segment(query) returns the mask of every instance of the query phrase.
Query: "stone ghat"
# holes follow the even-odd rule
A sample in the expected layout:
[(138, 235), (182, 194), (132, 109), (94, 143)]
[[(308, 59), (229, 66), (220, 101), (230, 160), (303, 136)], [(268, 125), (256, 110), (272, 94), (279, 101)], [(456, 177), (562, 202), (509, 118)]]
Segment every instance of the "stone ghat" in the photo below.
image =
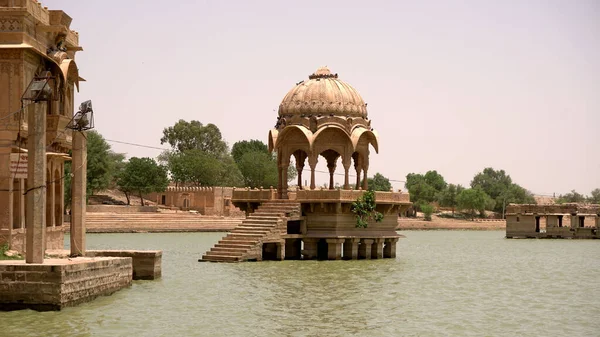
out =
[[(89, 233), (142, 232), (219, 232), (230, 231), (241, 223), (243, 218), (206, 217), (195, 214), (167, 213), (134, 213), (126, 214), (104, 213), (87, 213), (86, 218), (86, 231)], [(70, 226), (65, 226), (68, 232)]]
[(550, 205), (522, 204), (509, 204), (506, 209), (506, 214), (577, 214), (600, 214), (600, 205), (594, 204), (586, 205), (572, 204)]
[(109, 295), (119, 290), (130, 286), (132, 282), (132, 257), (99, 257), (93, 258), (83, 257), (68, 259), (46, 259), (43, 264), (26, 264), (24, 260), (18, 260), (0, 261), (0, 310), (4, 311), (8, 310), (31, 309), (42, 311), (57, 310), (90, 301), (100, 296)]
[(421, 219), (405, 218), (399, 217), (397, 230), (504, 230), (506, 227), (506, 220), (481, 221), (472, 221), (454, 220), (435, 218), (431, 221), (425, 221)]

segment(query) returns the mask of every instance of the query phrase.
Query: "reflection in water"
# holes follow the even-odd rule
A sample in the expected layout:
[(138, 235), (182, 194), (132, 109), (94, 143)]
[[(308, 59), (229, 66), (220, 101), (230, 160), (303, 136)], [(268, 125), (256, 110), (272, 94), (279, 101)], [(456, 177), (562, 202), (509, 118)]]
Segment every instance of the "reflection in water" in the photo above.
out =
[(339, 336), (434, 336), (438, 335), (473, 336), (489, 335), (498, 336), (576, 336), (597, 335), (596, 317), (600, 316), (600, 261), (600, 245), (595, 241), (547, 240), (504, 240), (502, 232), (444, 231), (422, 232), (403, 232), (408, 238), (399, 241), (397, 260), (347, 261), (294, 261), (228, 264), (198, 263), (197, 259), (221, 237), (220, 233), (104, 234), (88, 235), (89, 249), (163, 249), (163, 279), (156, 281), (135, 281), (131, 288), (77, 307), (57, 312), (39, 313), (32, 311), (0, 313), (1, 336), (295, 336), (316, 335)]

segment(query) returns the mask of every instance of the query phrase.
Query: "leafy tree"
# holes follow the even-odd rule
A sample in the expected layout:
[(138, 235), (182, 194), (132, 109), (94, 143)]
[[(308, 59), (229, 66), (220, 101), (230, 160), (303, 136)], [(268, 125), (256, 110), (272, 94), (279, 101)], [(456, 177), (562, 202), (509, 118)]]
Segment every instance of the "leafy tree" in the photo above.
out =
[(221, 132), (217, 126), (213, 124), (204, 125), (200, 122), (195, 120), (188, 122), (184, 120), (179, 120), (174, 126), (163, 129), (163, 136), (161, 139), (161, 144), (168, 143), (172, 149), (181, 153), (190, 150), (199, 150), (218, 158), (228, 153), (227, 144), (222, 138)]
[(431, 221), (432, 219), (432, 215), (434, 210), (434, 206), (430, 204), (422, 204), (420, 207), (424, 215), (424, 219), (427, 221)]
[(367, 179), (368, 185), (368, 189), (372, 191), (384, 191), (389, 192), (392, 188), (392, 186), (388, 178), (379, 173), (376, 173), (373, 178), (369, 178)]
[(128, 203), (130, 202), (129, 195), (133, 193), (138, 193), (142, 206), (144, 205), (143, 194), (147, 194), (153, 192), (160, 192), (165, 190), (168, 185), (167, 171), (163, 166), (159, 165), (152, 159), (147, 157), (143, 158), (132, 157), (125, 165), (124, 169), (119, 176), (117, 182), (119, 189), (125, 192), (127, 197)]
[(262, 187), (277, 186), (278, 175), (276, 162), (269, 153), (259, 150), (252, 150), (242, 154), (237, 161), (237, 165), (243, 177), (245, 186), (253, 188)]
[(600, 204), (600, 188), (597, 188), (591, 191), (591, 195), (588, 199), (588, 202), (595, 204)]
[(452, 207), (452, 213), (453, 215), (458, 204), (457, 198), (460, 193), (465, 188), (460, 185), (449, 184), (446, 189), (439, 193), (437, 197), (440, 206), (445, 207)]
[(247, 141), (246, 140), (237, 142), (233, 145), (231, 150), (231, 154), (235, 162), (239, 164), (240, 161), (243, 155), (250, 152), (262, 152), (270, 155), (268, 150), (268, 146), (260, 140), (253, 140)]
[(434, 170), (435, 171), (429, 171), (424, 175), (420, 174), (410, 173), (406, 176), (405, 188), (407, 188), (410, 194), (411, 201), (418, 207), (422, 204), (436, 202), (437, 195), (445, 189), (447, 184), (442, 176)]
[(466, 189), (460, 192), (457, 197), (458, 208), (462, 210), (466, 210), (471, 216), (473, 219), (477, 211), (485, 211), (486, 202), (489, 200), (489, 196), (479, 187), (474, 187), (476, 188)]
[(479, 187), (491, 198), (495, 201), (493, 211), (498, 212), (502, 212), (504, 206), (510, 203), (518, 203), (522, 204), (531, 203), (535, 203), (535, 200), (530, 192), (517, 184), (513, 183), (511, 177), (503, 170), (495, 170), (492, 168), (485, 168), (483, 171), (475, 175), (471, 183), (471, 188)]
[(556, 202), (560, 204), (563, 203), (582, 203), (586, 201), (586, 200), (585, 196), (579, 193), (574, 190), (571, 191), (571, 192), (564, 195), (560, 195), (558, 198)]
[(112, 174), (111, 156), (110, 146), (106, 141), (97, 131), (91, 131), (87, 133), (87, 195), (93, 195), (94, 193), (105, 189), (109, 186)]
[(377, 222), (381, 222), (383, 219), (383, 214), (375, 210), (376, 205), (375, 202), (375, 195), (374, 191), (366, 191), (354, 202), (351, 205), (351, 210), (356, 216), (356, 228), (368, 228), (368, 222), (371, 218)]

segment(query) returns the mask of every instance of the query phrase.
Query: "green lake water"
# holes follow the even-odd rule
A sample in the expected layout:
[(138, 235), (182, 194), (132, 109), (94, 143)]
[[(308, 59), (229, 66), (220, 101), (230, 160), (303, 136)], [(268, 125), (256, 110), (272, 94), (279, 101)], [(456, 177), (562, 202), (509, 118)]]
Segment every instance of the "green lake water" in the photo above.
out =
[(55, 336), (411, 336), (600, 336), (600, 240), (506, 240), (503, 231), (403, 231), (406, 238), (399, 241), (397, 259), (361, 261), (293, 261), (226, 264), (196, 262), (201, 255), (220, 239), (223, 233), (88, 234), (88, 249), (163, 249), (163, 278), (156, 281), (134, 281), (132, 287), (83, 305), (58, 312), (17, 311), (0, 313), (0, 337)]

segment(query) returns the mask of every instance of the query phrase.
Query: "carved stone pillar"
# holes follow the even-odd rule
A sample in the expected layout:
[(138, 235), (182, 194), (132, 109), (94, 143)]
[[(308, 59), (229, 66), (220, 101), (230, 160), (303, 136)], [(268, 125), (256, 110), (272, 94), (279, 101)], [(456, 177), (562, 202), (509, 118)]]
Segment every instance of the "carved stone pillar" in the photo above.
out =
[(371, 247), (374, 241), (373, 239), (362, 239), (361, 243), (359, 247), (359, 258), (364, 259), (371, 259), (371, 255), (372, 249)]
[(86, 247), (86, 239), (85, 235), (86, 229), (85, 223), (86, 219), (86, 198), (87, 164), (87, 140), (82, 132), (73, 132), (73, 139), (72, 162), (73, 171), (72, 186), (71, 214), (71, 231), (70, 235), (71, 253), (72, 256), (81, 256), (85, 255)]
[(358, 259), (358, 244), (361, 240), (357, 238), (350, 238), (352, 239), (347, 239), (345, 240), (343, 249), (344, 251), (344, 259), (350, 259), (354, 260)]
[(303, 259), (309, 260), (311, 259), (315, 259), (317, 256), (317, 251), (318, 243), (319, 239), (315, 238), (304, 238), (303, 241), (304, 245), (304, 249), (302, 251)]
[(385, 239), (385, 244), (383, 252), (383, 257), (386, 258), (395, 258), (396, 256), (396, 245), (399, 240), (398, 238), (387, 238), (389, 239)]
[(349, 177), (349, 171), (351, 164), (351, 158), (348, 156), (347, 156), (343, 158), (342, 162), (344, 169), (344, 187), (342, 187), (346, 190), (349, 190), (350, 188)]
[(336, 162), (337, 161), (328, 159), (328, 163), (327, 165), (329, 173), (329, 188), (330, 190), (334, 189), (334, 175), (336, 167)]
[(50, 202), (51, 208), (51, 210), (49, 214), (51, 219), (46, 219), (47, 223), (49, 220), (53, 228), (55, 228), (56, 224), (56, 216), (55, 218), (57, 204), (56, 197), (55, 188), (56, 190), (56, 184), (54, 174), (53, 175), (54, 169), (54, 164), (51, 160), (49, 164), (50, 168), (50, 191), (49, 189), (51, 204)]
[(355, 189), (358, 190), (361, 186), (361, 174), (362, 168), (361, 170), (362, 163), (360, 157), (361, 156), (357, 153), (354, 153), (353, 156), (354, 162), (354, 166), (356, 173), (356, 180)]
[(368, 169), (369, 163), (367, 158), (366, 157), (363, 161), (363, 179), (362, 186), (363, 190), (368, 190), (368, 180), (367, 182), (368, 176), (367, 177), (368, 172)]
[(303, 189), (302, 178), (302, 173), (305, 163), (306, 157), (307, 157), (305, 152), (300, 150), (299, 150), (294, 153), (294, 154), (296, 161), (296, 167), (298, 178), (298, 189)]
[[(20, 227), (21, 229), (25, 229), (25, 219), (26, 221), (25, 214), (26, 214), (25, 210), (26, 204), (24, 192), (25, 190), (25, 179), (20, 179), (19, 186), (20, 186), (19, 197), (20, 195), (20, 200), (19, 204), (20, 208)], [(24, 249), (25, 251), (25, 246)]]
[(325, 239), (328, 244), (328, 259), (331, 260), (340, 260), (342, 256), (342, 245), (344, 241), (344, 239)]
[[(28, 164), (28, 182), (26, 199), (27, 203), (26, 240), (27, 249), (26, 252), (26, 263), (43, 263), (45, 250), (46, 216), (46, 170), (47, 166), (46, 153), (46, 118), (47, 112), (46, 103), (36, 103), (33, 108), (28, 111)], [(38, 110), (38, 105), (45, 107)]]
[(374, 244), (372, 244), (372, 248), (371, 257), (374, 259), (379, 259), (383, 258), (384, 240), (383, 238), (378, 238), (374, 240)]
[(309, 157), (309, 164), (311, 171), (311, 180), (310, 189), (313, 190), (314, 190), (316, 186), (315, 183), (315, 171), (318, 160), (318, 155), (311, 155), (311, 157)]
[(281, 170), (282, 182), (281, 197), (282, 199), (286, 199), (288, 198), (287, 194), (288, 190), (288, 172), (289, 164), (284, 164), (286, 165), (282, 165)]

